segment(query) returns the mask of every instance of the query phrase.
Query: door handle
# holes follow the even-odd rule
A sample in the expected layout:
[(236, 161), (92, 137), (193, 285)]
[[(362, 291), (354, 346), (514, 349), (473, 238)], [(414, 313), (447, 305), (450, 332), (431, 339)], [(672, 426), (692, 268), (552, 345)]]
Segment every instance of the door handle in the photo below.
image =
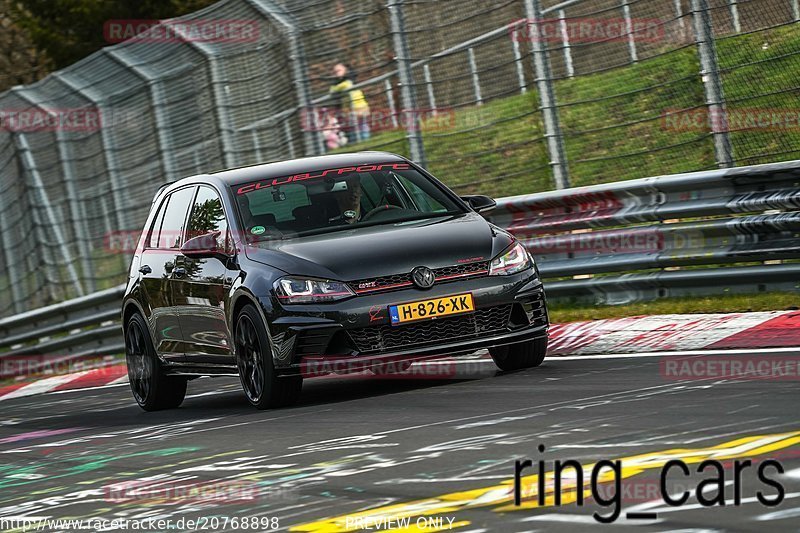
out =
[(140, 273), (147, 275), (148, 274), (152, 273), (152, 269), (151, 268), (149, 265), (143, 265), (138, 269)]
[(182, 267), (178, 267), (173, 270), (174, 277), (183, 277), (186, 273), (186, 269)]

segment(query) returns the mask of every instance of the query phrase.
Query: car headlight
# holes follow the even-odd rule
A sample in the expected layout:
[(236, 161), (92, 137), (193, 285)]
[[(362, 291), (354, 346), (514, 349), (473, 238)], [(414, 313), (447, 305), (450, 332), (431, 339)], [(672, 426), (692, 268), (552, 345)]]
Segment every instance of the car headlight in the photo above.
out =
[(348, 285), (337, 281), (290, 277), (285, 277), (278, 280), (275, 284), (276, 296), (284, 303), (292, 304), (301, 303), (320, 303), (331, 302), (348, 298), (355, 295)]
[(489, 276), (504, 275), (511, 275), (525, 270), (533, 265), (533, 261), (525, 248), (521, 243), (518, 242), (510, 248), (510, 249), (491, 261)]

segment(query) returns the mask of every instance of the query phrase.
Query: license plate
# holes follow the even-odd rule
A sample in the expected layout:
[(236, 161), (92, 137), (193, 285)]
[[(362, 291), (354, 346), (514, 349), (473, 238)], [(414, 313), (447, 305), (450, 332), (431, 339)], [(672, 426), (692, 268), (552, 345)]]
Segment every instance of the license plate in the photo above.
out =
[(472, 293), (451, 296), (390, 306), (389, 311), (390, 318), (393, 325), (445, 316), (471, 312), (475, 311)]

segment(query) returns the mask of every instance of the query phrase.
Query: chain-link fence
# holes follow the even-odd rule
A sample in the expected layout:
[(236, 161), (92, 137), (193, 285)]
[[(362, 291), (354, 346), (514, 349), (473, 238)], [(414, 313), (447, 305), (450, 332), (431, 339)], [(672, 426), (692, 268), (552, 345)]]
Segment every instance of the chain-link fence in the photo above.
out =
[[(110, 21), (105, 29), (108, 42), (122, 41), (32, 85), (14, 88), (0, 97), (0, 317), (121, 283), (137, 233), (159, 185), (184, 176), (236, 166), (331, 152), (365, 149), (395, 151), (423, 163), (458, 192), (502, 196), (653, 175), (797, 158), (800, 153), (800, 111), (796, 73), (800, 71), (800, 0), (311, 0), (225, 0), (188, 17), (146, 26), (136, 21)], [(347, 90), (330, 93), (345, 80)], [(348, 74), (332, 70), (340, 62)]]

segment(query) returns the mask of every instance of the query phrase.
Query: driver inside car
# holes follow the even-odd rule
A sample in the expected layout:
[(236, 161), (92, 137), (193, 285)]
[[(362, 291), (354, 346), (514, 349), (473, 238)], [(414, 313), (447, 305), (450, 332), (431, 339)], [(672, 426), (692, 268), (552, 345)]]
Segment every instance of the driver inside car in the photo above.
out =
[(343, 220), (348, 224), (352, 224), (358, 222), (361, 216), (361, 207), (362, 189), (359, 175), (355, 174), (345, 179), (346, 189), (335, 193), (335, 198), (339, 208)]

